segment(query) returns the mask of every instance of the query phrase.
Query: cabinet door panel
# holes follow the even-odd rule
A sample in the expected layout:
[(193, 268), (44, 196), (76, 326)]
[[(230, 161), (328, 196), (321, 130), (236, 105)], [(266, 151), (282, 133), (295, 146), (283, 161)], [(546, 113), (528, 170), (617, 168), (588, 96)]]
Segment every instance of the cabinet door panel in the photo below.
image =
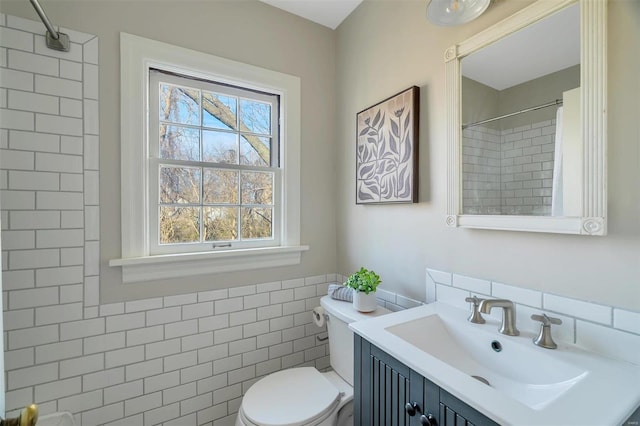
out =
[(408, 400), (410, 382), (408, 378), (411, 370), (406, 366), (360, 337), (355, 334), (354, 339), (355, 364), (354, 369), (354, 425), (369, 426), (408, 426), (409, 417), (404, 410), (404, 406)]
[[(440, 388), (440, 403), (441, 421), (439, 426), (466, 426), (470, 425), (481, 426), (498, 426), (498, 424), (467, 404), (463, 402), (446, 391)], [(447, 421), (452, 418), (449, 412), (453, 413), (455, 418), (452, 423), (445, 423), (442, 416), (443, 408), (444, 408), (447, 415)]]
[(440, 404), (440, 421), (439, 426), (472, 426), (474, 425), (462, 416), (454, 411), (450, 408), (441, 403)]
[(371, 387), (371, 375), (372, 367), (370, 354), (371, 344), (367, 341), (354, 333), (354, 426), (371, 424), (372, 420), (371, 418), (372, 406), (370, 397)]
[(372, 376), (372, 392), (369, 394), (372, 402), (372, 425), (377, 426), (397, 425), (400, 426), (408, 425), (408, 417), (404, 410), (404, 406), (408, 400), (409, 383), (409, 379), (397, 371), (389, 365), (375, 356), (371, 354)]

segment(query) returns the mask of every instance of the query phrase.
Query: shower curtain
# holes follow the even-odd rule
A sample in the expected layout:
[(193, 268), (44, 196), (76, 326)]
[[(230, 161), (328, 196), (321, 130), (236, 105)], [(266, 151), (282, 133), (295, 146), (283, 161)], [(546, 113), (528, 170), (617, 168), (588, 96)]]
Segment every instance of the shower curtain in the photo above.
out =
[(556, 113), (556, 128), (555, 137), (554, 160), (552, 187), (552, 207), (551, 212), (552, 216), (563, 216), (563, 144), (563, 107), (559, 107)]

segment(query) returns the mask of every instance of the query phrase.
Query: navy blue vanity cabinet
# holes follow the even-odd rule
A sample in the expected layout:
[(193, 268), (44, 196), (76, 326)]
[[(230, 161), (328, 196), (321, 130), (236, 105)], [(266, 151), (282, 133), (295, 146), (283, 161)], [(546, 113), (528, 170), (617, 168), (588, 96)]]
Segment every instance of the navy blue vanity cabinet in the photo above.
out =
[(409, 425), (409, 417), (404, 414), (404, 402), (408, 399), (410, 380), (410, 369), (380, 351), (371, 351), (375, 348), (365, 340), (356, 338), (354, 342), (355, 361), (354, 370), (354, 424), (378, 426), (384, 425), (388, 418), (391, 424), (401, 426)]
[(494, 421), (485, 416), (481, 413), (442, 389), (440, 389), (439, 426), (491, 426), (498, 425)]
[(465, 426), (469, 425), (484, 426), (498, 425), (487, 417), (450, 394), (377, 347), (359, 336), (354, 335), (354, 426)]
[(438, 387), (426, 380), (420, 375), (399, 361), (362, 338), (356, 335), (354, 341), (355, 362), (354, 369), (354, 425), (389, 426), (422, 426), (421, 419), (422, 414), (436, 414), (429, 419), (437, 421), (439, 398)]

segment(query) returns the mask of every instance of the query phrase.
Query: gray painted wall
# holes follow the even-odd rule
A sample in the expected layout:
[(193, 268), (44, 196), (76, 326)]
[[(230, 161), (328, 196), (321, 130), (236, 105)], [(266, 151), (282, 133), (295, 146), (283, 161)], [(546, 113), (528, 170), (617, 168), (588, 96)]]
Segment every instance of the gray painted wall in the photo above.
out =
[[(100, 154), (101, 256), (101, 303), (249, 284), (320, 274), (335, 270), (336, 261), (334, 145), (333, 130), (335, 126), (335, 35), (333, 31), (257, 1), (189, 1), (185, 2), (99, 1), (57, 1), (44, 4), (45, 11), (55, 25), (97, 35), (100, 41), (100, 124), (101, 146)], [(257, 270), (244, 273), (220, 274), (213, 279), (209, 276), (189, 277), (178, 280), (165, 280), (148, 283), (122, 285), (120, 269), (108, 267), (108, 260), (121, 257), (120, 224), (120, 77), (119, 32), (125, 32), (301, 77), (302, 106), (301, 187), (301, 243), (312, 247), (302, 255), (302, 263), (298, 266)], [(7, 0), (0, 3), (0, 12), (35, 20), (39, 19), (30, 3), (19, 0)]]
[[(426, 266), (576, 298), (640, 310), (640, 193), (637, 189), (640, 178), (640, 135), (636, 117), (640, 107), (639, 92), (640, 56), (630, 53), (640, 51), (640, 3), (626, 0), (611, 0), (608, 11), (608, 114), (608, 149), (609, 235), (602, 238), (562, 235), (455, 229), (445, 227), (447, 158), (445, 73), (443, 55), (445, 49), (498, 22), (531, 2), (495, 2), (484, 15), (469, 24), (451, 28), (436, 27), (425, 20), (423, 1), (366, 1), (338, 28), (337, 49), (337, 146), (338, 183), (337, 191), (338, 233), (338, 273), (346, 273), (362, 266), (376, 268), (390, 290), (418, 299), (424, 298), (423, 279)], [(411, 85), (417, 85), (421, 88), (420, 153), (420, 203), (413, 205), (355, 206), (354, 199), (354, 160), (355, 113)]]

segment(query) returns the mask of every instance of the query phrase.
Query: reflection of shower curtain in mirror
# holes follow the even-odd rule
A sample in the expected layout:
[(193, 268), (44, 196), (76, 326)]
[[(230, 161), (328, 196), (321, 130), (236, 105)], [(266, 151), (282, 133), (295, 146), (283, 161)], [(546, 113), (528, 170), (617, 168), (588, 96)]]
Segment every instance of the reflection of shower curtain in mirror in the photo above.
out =
[(555, 142), (554, 163), (552, 189), (552, 216), (563, 216), (563, 169), (562, 171), (563, 159), (562, 155), (563, 153), (563, 107), (559, 107), (556, 114), (556, 125)]

